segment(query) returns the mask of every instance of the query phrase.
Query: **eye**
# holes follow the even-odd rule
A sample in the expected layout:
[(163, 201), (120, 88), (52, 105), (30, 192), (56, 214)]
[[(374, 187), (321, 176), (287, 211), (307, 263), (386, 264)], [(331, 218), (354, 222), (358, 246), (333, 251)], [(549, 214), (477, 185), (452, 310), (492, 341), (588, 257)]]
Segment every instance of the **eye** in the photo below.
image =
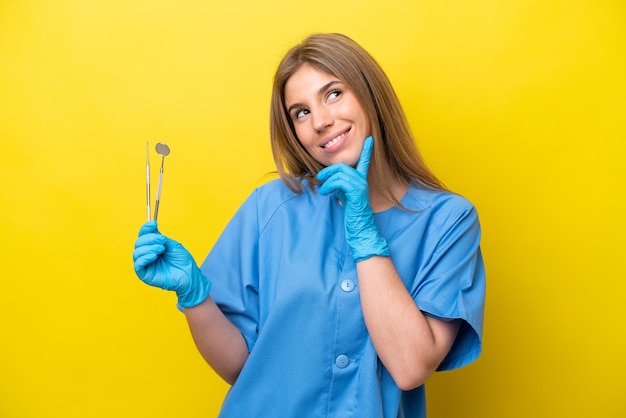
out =
[(301, 108), (296, 110), (292, 113), (294, 119), (299, 119), (305, 116), (311, 112), (307, 109), (305, 108)]
[(331, 90), (327, 95), (327, 100), (330, 101), (337, 99), (342, 93), (342, 91), (338, 89), (333, 89), (335, 90)]

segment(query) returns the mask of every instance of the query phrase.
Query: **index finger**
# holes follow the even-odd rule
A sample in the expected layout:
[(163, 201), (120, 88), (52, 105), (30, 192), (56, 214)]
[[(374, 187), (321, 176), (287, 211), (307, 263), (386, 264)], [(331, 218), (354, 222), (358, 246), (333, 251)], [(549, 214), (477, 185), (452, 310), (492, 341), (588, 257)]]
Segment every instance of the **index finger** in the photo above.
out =
[(357, 171), (365, 177), (367, 177), (368, 169), (370, 162), (371, 154), (373, 147), (373, 143), (374, 141), (372, 136), (368, 136), (365, 140), (363, 144), (363, 148), (358, 162), (356, 168)]

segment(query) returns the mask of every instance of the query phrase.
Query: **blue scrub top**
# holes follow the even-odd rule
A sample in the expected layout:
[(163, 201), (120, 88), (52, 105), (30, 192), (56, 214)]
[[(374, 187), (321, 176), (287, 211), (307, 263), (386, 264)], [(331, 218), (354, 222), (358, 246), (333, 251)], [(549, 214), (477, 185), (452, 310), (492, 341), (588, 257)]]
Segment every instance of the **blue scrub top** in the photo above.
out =
[[(251, 353), (239, 377), (226, 396), (220, 414), (222, 418), (342, 417), (425, 417), (424, 386), (411, 391), (401, 391), (378, 358), (363, 319), (355, 264), (344, 236), (343, 209), (332, 196), (322, 196), (308, 189), (295, 195), (278, 179), (257, 188), (235, 214), (200, 268), (213, 283), (211, 295), (222, 311), (242, 333)], [(395, 207), (374, 215), (381, 234), (387, 241), (395, 267), (417, 305), (424, 313), (445, 320), (462, 319), (463, 323), (455, 342), (438, 370), (453, 369), (472, 362), (480, 355), (485, 291), (485, 273), (479, 245), (480, 227), (476, 211), (467, 199), (448, 192), (437, 192), (411, 187), (401, 201), (411, 212)]]

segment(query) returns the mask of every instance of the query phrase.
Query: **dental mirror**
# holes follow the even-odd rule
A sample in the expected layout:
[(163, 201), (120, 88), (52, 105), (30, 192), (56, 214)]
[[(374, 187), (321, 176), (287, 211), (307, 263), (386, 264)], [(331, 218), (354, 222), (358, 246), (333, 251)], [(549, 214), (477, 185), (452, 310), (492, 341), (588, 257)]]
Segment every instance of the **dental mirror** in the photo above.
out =
[(164, 143), (157, 143), (155, 147), (157, 153), (163, 157), (167, 156), (170, 152), (170, 148)]
[(162, 143), (157, 143), (155, 147), (157, 153), (162, 156), (161, 169), (160, 167), (159, 177), (155, 207), (154, 220), (157, 220), (162, 186), (164, 166), (164, 160), (165, 156), (169, 155), (170, 149), (166, 144)]

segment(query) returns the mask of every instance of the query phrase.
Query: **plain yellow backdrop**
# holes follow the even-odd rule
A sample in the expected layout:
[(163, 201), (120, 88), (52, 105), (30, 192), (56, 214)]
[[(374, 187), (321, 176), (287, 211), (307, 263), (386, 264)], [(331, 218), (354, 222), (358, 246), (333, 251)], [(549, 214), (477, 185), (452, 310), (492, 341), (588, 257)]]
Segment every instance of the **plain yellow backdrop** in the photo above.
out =
[[(321, 0), (314, 2), (278, 1), (132, 1), (4, 0), (0, 2), (0, 226), (2, 236), (0, 292), (0, 417), (214, 417), (227, 388), (202, 360), (191, 341), (183, 315), (176, 310), (174, 295), (141, 284), (132, 270), (131, 253), (136, 232), (145, 219), (145, 142), (169, 144), (159, 219), (161, 230), (186, 245), (200, 263), (242, 200), (274, 170), (267, 133), (272, 72), (287, 48), (311, 32), (341, 31), (357, 40), (377, 58), (395, 85), (426, 160), (449, 187), (474, 201), (481, 217), (488, 286), (483, 356), (468, 368), (434, 375), (427, 387), (430, 417), (625, 417), (626, 345), (623, 302), (626, 291), (624, 202), (626, 118), (626, 3), (620, 0), (525, 1)], [(153, 185), (161, 159), (152, 150)]]

